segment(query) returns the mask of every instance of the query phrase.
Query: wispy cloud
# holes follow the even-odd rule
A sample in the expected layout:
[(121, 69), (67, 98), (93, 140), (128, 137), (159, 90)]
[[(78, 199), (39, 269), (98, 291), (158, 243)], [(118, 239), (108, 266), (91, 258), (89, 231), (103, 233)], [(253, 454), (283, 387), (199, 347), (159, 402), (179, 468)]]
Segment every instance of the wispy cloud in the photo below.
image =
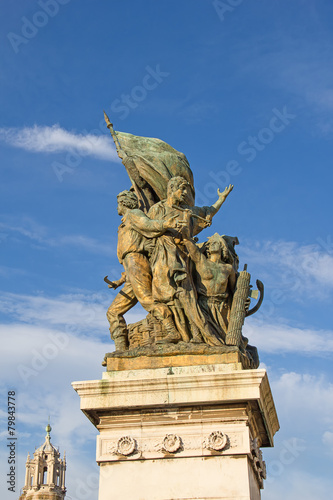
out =
[(308, 373), (292, 372), (283, 373), (278, 379), (274, 378), (274, 392), (277, 398), (280, 398), (286, 402), (288, 407), (280, 409), (280, 413), (291, 418), (297, 414), (301, 408), (306, 410), (310, 413), (316, 413), (320, 407), (321, 411), (320, 419), (324, 425), (333, 425), (333, 383), (328, 380), (326, 376), (322, 375), (313, 375)]
[(191, 124), (199, 123), (203, 120), (208, 118), (217, 113), (217, 108), (216, 104), (206, 101), (201, 100), (197, 100), (193, 103), (189, 104), (185, 103), (177, 112), (178, 116), (186, 122), (186, 123)]
[[(331, 431), (325, 431), (322, 437), (322, 441), (324, 445), (325, 445), (329, 455), (333, 457), (333, 432)], [(333, 429), (333, 426), (332, 427)]]
[[(77, 293), (65, 294), (54, 297), (35, 295), (16, 294), (7, 292), (0, 292), (0, 311), (8, 318), (16, 323), (23, 321), (25, 326), (30, 325), (41, 327), (46, 324), (53, 328), (59, 328), (66, 333), (80, 333), (90, 337), (91, 333), (94, 336), (98, 335), (107, 340), (109, 339), (108, 322), (107, 323), (106, 312), (108, 307), (115, 296), (115, 293)], [(144, 310), (139, 311), (139, 307), (126, 314), (126, 318), (129, 323), (133, 323), (143, 318), (146, 314)]]
[(110, 137), (106, 135), (96, 135), (89, 133), (85, 134), (81, 134), (65, 130), (58, 125), (48, 126), (42, 126), (34, 125), (33, 127), (15, 128), (0, 128), (0, 140), (13, 147), (23, 149), (27, 151), (39, 153), (50, 153), (75, 152), (81, 156), (91, 156), (103, 160), (118, 160), (116, 151)]
[(293, 426), (292, 422), (297, 422), (299, 434), (308, 435), (313, 427), (313, 423), (316, 422), (316, 429), (314, 432), (319, 433), (321, 440), (325, 446), (328, 453), (333, 453), (333, 383), (323, 374), (315, 375), (308, 373), (300, 373), (295, 371), (283, 373), (279, 378), (271, 377), (272, 388), (277, 405), (280, 420), (283, 420), (288, 427)]
[(245, 323), (244, 331), (246, 336), (250, 338), (250, 343), (256, 345), (260, 351), (264, 352), (277, 354), (286, 353), (308, 354), (313, 356), (331, 354), (333, 351), (333, 331), (326, 330), (304, 329), (291, 326), (286, 323), (277, 324), (276, 322), (272, 323), (259, 321), (260, 320), (252, 319)]
[[(327, 297), (327, 293), (333, 289), (333, 247), (328, 250), (318, 243), (311, 245), (300, 245), (296, 242), (280, 241), (269, 241), (267, 242), (246, 242), (241, 249), (242, 259), (256, 266), (266, 284), (285, 291), (289, 295), (300, 300), (306, 295), (305, 292), (311, 292), (311, 297), (315, 296), (321, 298)], [(296, 293), (302, 290), (302, 293)]]
[(7, 278), (11, 278), (14, 276), (18, 275), (20, 276), (29, 274), (27, 273), (29, 272), (25, 269), (15, 268), (8, 266), (4, 266), (0, 265), (0, 276)]
[[(16, 294), (7, 292), (0, 293), (0, 310), (8, 320), (16, 322), (23, 322), (32, 326), (41, 327), (46, 324), (53, 328), (58, 328), (65, 332), (73, 333), (78, 332), (87, 336), (96, 335), (105, 339), (109, 339), (108, 325), (106, 317), (106, 310), (116, 294), (104, 292), (106, 293), (78, 293), (64, 294), (53, 297), (41, 295)], [(306, 329), (292, 326), (287, 322), (263, 321), (252, 318), (245, 322), (244, 333), (249, 339), (250, 343), (257, 346), (259, 351), (273, 354), (292, 353), (315, 356), (324, 356), (333, 354), (333, 330)], [(145, 317), (146, 313), (142, 308), (138, 306), (125, 315), (128, 323), (134, 323)]]
[[(315, 126), (325, 134), (331, 132), (333, 128), (332, 112), (333, 108), (333, 92), (332, 88), (333, 72), (332, 65), (330, 64), (332, 48), (331, 36), (325, 31), (325, 27), (321, 24), (316, 27), (323, 35), (315, 42), (306, 40), (301, 30), (301, 35), (286, 33), (272, 34), (270, 38), (263, 39), (260, 35), (254, 35), (256, 43), (244, 45), (240, 45), (238, 55), (240, 72), (248, 78), (252, 76), (271, 87), (282, 89), (298, 99), (299, 105), (304, 108), (304, 104), (309, 107), (312, 120), (315, 114)], [(251, 46), (251, 56), (249, 59), (249, 46)]]
[[(0, 230), (7, 240), (9, 234), (14, 234), (23, 236), (29, 239), (33, 242), (50, 247), (60, 247), (73, 246), (93, 253), (111, 256), (115, 251), (115, 246), (110, 243), (108, 244), (88, 236), (79, 234), (50, 236), (47, 228), (41, 225), (31, 218), (26, 216), (22, 217), (14, 217), (2, 216), (0, 219)], [(51, 232), (54, 235), (55, 231)]]
[[(330, 492), (332, 491), (333, 483), (329, 477), (324, 477), (324, 474), (319, 476), (314, 473), (304, 471), (299, 465), (291, 467), (289, 464), (284, 466), (283, 477), (280, 477), (271, 485), (268, 478), (265, 488), (267, 490), (264, 498), (268, 500), (293, 500), (297, 499), (308, 500), (327, 500), (330, 496)], [(276, 460), (272, 463), (280, 465), (280, 462)], [(270, 473), (268, 461), (268, 475)]]
[(108, 328), (108, 324), (105, 316), (108, 305), (107, 295), (94, 295), (72, 294), (62, 295), (55, 298), (40, 296), (33, 296), (21, 294), (3, 293), (0, 292), (0, 311), (4, 314), (12, 319), (16, 319), (24, 318), (24, 322), (29, 324), (38, 325), (47, 324), (51, 326), (63, 327), (66, 331), (80, 331), (83, 333), (94, 331), (94, 334), (105, 331), (107, 338)]

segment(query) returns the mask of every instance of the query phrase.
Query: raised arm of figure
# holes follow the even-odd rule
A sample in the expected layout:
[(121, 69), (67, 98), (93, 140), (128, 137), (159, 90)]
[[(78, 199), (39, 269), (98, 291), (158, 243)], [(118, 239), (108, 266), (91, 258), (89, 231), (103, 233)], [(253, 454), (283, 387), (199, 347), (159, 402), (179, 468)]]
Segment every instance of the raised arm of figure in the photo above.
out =
[(219, 188), (217, 191), (218, 196), (218, 200), (211, 206), (212, 211), (212, 215), (215, 215), (221, 207), (224, 202), (229, 194), (233, 190), (234, 186), (230, 184), (229, 186), (225, 188), (223, 192), (221, 192)]

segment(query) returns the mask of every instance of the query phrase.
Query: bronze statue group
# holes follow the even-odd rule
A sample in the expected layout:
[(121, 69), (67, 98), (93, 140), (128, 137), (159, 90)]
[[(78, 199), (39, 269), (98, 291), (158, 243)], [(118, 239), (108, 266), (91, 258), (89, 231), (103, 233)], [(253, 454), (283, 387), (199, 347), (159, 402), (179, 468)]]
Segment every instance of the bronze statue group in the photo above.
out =
[[(194, 205), (195, 194), (193, 184), (193, 175), (186, 156), (159, 139), (141, 137), (114, 131), (111, 123), (105, 114), (107, 125), (112, 135), (119, 155), (132, 183), (131, 189), (117, 194), (118, 213), (121, 217), (118, 233), (117, 257), (124, 268), (121, 278), (115, 281), (106, 280), (113, 289), (123, 286), (114, 299), (107, 312), (111, 336), (117, 352), (124, 352), (139, 347), (156, 346), (160, 349), (171, 346), (207, 345), (215, 348), (233, 346), (252, 360), (251, 364), (258, 364), (256, 349), (249, 346), (241, 331), (245, 316), (251, 314), (260, 307), (262, 299), (249, 313), (250, 276), (246, 271), (238, 272), (239, 259), (235, 251), (238, 238), (215, 234), (199, 245), (197, 235), (211, 224), (214, 217), (234, 187), (230, 185), (222, 192), (218, 189), (216, 202), (210, 206), (200, 207)], [(123, 315), (139, 302), (148, 313), (142, 321), (128, 326)]]
[[(118, 230), (118, 242), (117, 255), (126, 272), (122, 280), (125, 284), (108, 309), (107, 316), (110, 323), (111, 336), (115, 343), (116, 350), (124, 350), (129, 348), (128, 329), (123, 315), (139, 301), (163, 331), (157, 343), (176, 343), (180, 342), (205, 343), (218, 346), (225, 343), (232, 298), (235, 289), (238, 259), (234, 249), (236, 238), (229, 238), (214, 234), (204, 245), (198, 246), (194, 237), (210, 224), (211, 219), (218, 211), (234, 186), (227, 187), (222, 194), (218, 190), (218, 200), (211, 207), (187, 207), (186, 202), (190, 186), (184, 178), (178, 176), (170, 179), (167, 188), (167, 198), (153, 205), (147, 214), (138, 208), (139, 204), (136, 194), (132, 191), (123, 191), (118, 196), (118, 214), (123, 217)], [(120, 282), (112, 282), (111, 287), (116, 288)]]

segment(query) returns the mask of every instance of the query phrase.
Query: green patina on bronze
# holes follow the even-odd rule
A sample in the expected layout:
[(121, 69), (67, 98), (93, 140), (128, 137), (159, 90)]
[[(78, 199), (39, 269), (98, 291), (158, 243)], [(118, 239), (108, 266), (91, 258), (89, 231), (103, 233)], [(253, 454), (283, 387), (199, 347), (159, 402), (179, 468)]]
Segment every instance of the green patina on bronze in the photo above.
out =
[(180, 176), (185, 178), (190, 183), (193, 199), (194, 197), (194, 186), (193, 175), (188, 160), (184, 154), (176, 150), (160, 139), (142, 137), (122, 132), (116, 132), (118, 138), (121, 146), (128, 156), (131, 156), (134, 160), (140, 175), (152, 188), (160, 200), (166, 199), (167, 195), (167, 185), (169, 180), (173, 177)]

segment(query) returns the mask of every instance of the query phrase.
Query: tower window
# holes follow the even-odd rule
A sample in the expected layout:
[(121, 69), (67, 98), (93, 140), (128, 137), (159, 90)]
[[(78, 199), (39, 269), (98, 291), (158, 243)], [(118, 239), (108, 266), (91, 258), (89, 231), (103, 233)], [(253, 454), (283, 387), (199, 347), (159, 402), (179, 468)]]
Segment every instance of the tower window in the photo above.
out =
[(44, 467), (43, 471), (43, 475), (42, 484), (46, 484), (47, 471), (47, 467)]

